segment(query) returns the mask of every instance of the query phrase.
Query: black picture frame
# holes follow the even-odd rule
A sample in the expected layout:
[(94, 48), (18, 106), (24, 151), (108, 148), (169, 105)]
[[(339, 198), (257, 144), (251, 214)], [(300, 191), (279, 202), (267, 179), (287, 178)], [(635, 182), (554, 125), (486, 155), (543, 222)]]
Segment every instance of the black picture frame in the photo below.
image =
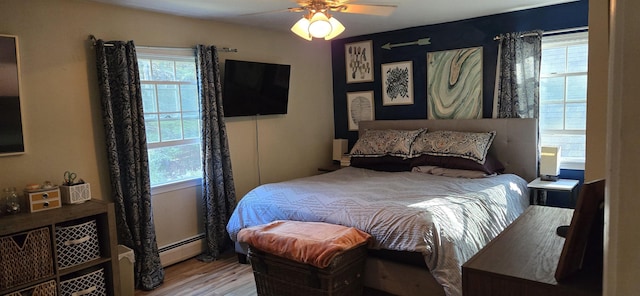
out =
[(21, 110), (20, 72), (18, 36), (0, 34), (0, 156), (19, 155), (25, 153), (25, 147), (23, 129), (23, 118)]

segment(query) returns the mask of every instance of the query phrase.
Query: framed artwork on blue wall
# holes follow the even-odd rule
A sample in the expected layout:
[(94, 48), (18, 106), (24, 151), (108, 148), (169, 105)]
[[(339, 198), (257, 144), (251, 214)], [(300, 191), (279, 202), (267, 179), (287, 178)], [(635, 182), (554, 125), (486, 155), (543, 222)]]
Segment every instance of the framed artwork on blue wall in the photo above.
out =
[(414, 103), (413, 94), (413, 76), (412, 61), (405, 61), (403, 62), (389, 63), (381, 65), (382, 80), (382, 98), (383, 106), (396, 105), (410, 105)]
[(374, 80), (373, 75), (373, 63), (372, 40), (345, 44), (346, 79), (347, 83), (371, 82)]
[(482, 64), (483, 51), (481, 47), (466, 48), (427, 53), (427, 109), (428, 119), (465, 119), (482, 118), (483, 105), (482, 88), (483, 77)]
[(359, 127), (359, 122), (367, 120), (374, 120), (374, 91), (363, 91), (361, 92), (351, 92), (347, 93), (347, 105), (348, 127), (348, 131), (357, 131)]

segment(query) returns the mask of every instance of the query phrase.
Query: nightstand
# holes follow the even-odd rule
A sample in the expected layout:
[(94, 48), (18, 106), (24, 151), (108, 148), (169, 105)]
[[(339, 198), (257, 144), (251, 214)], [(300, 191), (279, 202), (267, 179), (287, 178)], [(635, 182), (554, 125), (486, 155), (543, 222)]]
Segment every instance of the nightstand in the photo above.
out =
[(556, 181), (542, 181), (539, 177), (527, 184), (529, 189), (533, 189), (532, 204), (535, 205), (539, 204), (546, 205), (547, 193), (549, 191), (561, 192), (570, 193), (571, 199), (571, 205), (574, 206), (577, 200), (577, 192), (576, 188), (579, 182), (578, 180), (566, 179), (559, 179)]
[(337, 170), (343, 167), (338, 163), (332, 163), (326, 166), (320, 167), (317, 170), (323, 173), (336, 171)]

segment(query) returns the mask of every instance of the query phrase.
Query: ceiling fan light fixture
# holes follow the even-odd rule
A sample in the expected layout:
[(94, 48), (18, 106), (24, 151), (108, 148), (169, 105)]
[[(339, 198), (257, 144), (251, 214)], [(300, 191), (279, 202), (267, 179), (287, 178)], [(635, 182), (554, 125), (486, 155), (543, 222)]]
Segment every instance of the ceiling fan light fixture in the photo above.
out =
[(291, 27), (291, 31), (302, 38), (311, 41), (312, 39), (308, 29), (309, 29), (310, 21), (305, 17), (303, 17)]
[(332, 26), (324, 12), (317, 12), (312, 16), (308, 29), (310, 35), (316, 38), (323, 38), (328, 35), (332, 32)]
[(332, 17), (328, 20), (332, 27), (332, 31), (327, 35), (323, 39), (328, 40), (332, 39), (342, 33), (345, 29), (345, 28), (338, 20), (333, 17)]

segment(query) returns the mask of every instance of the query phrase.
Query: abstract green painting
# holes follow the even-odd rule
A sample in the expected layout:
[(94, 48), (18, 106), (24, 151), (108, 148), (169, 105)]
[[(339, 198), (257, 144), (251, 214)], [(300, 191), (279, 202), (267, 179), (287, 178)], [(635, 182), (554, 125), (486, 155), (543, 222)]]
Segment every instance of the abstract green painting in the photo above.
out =
[(427, 53), (427, 107), (428, 119), (465, 119), (482, 118), (482, 47), (459, 49)]

